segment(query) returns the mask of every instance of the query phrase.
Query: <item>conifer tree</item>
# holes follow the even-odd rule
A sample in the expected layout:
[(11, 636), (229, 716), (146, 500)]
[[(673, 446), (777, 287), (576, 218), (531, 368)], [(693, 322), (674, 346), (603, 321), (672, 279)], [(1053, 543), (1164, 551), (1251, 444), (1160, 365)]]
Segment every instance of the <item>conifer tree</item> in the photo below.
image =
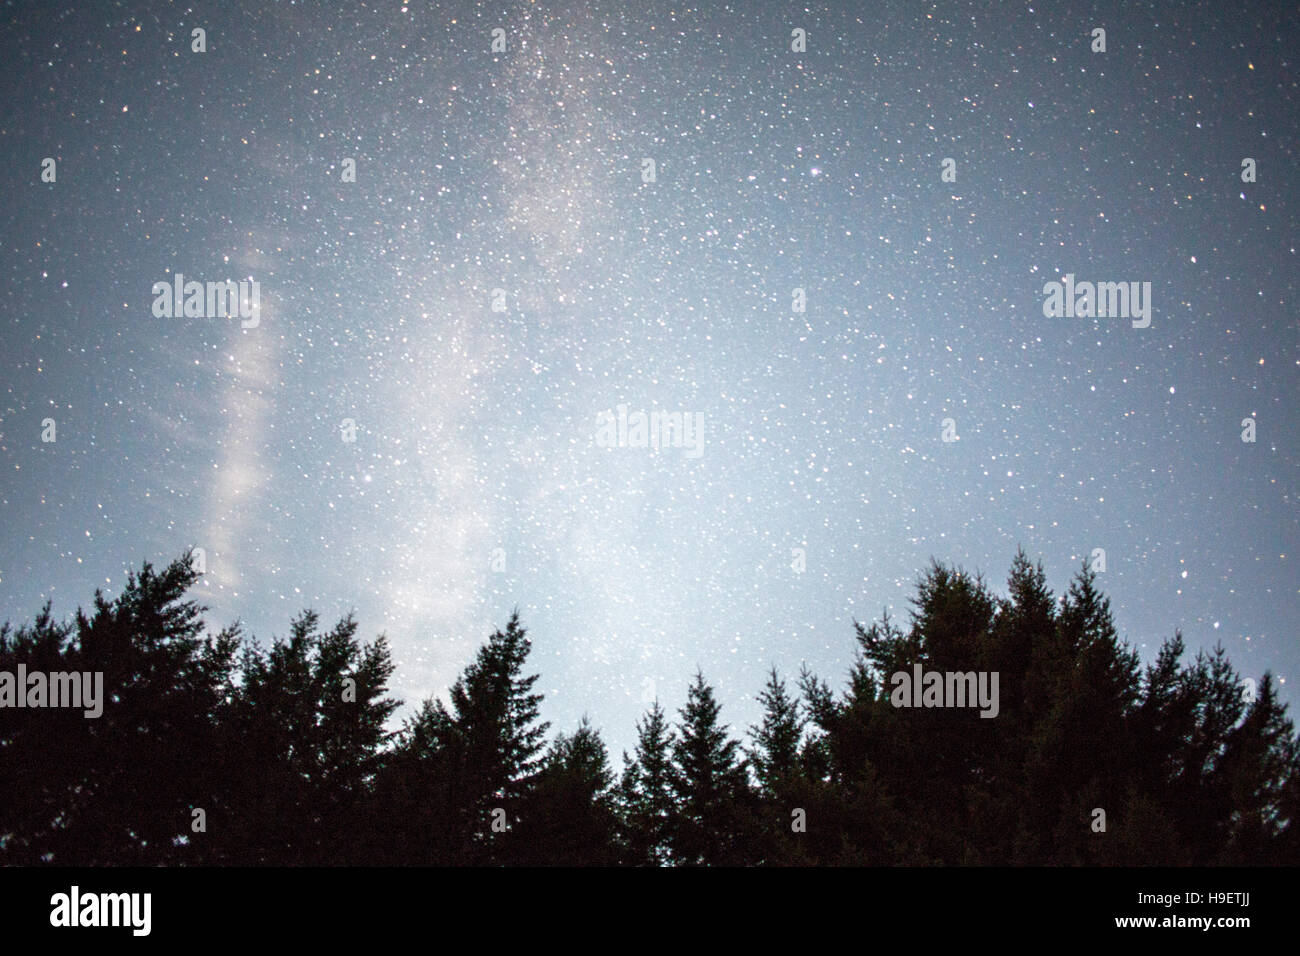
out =
[(230, 693), (238, 633), (233, 628), (212, 637), (203, 635), (202, 607), (184, 595), (198, 575), (187, 553), (158, 572), (148, 562), (130, 575), (117, 599), (109, 600), (97, 589), (89, 616), (78, 609), (71, 627), (51, 621), (48, 605), (32, 627), (0, 630), (0, 669), (11, 670), (21, 663), (31, 670), (102, 673), (101, 715), (89, 720), (77, 709), (0, 710), (0, 777), (9, 800), (0, 801), (0, 854), (16, 862), (47, 862), (64, 865), (159, 865), (184, 859), (196, 794), (210, 794), (217, 783), (212, 760)]
[[(311, 610), (292, 621), (289, 636), (264, 649), (233, 628), (205, 635), (198, 605), (184, 597), (197, 576), (187, 556), (159, 573), (146, 563), (112, 602), (97, 591), (93, 608), (63, 625), (46, 606), (28, 626), (0, 625), (0, 670), (12, 695), (14, 670), (103, 673), (103, 715), (93, 721), (68, 708), (0, 706), (0, 863), (75, 865), (312, 864), (769, 865), (868, 864), (1251, 865), (1300, 863), (1300, 740), (1270, 674), (1250, 696), (1221, 646), (1186, 661), (1178, 632), (1141, 671), (1134, 651), (1120, 642), (1108, 602), (1086, 566), (1054, 603), (1043, 572), (1020, 551), (1013, 560), (1006, 597), (994, 597), (977, 578), (935, 563), (919, 582), (911, 626), (854, 624), (859, 646), (841, 694), (803, 668), (796, 699), (773, 670), (758, 697), (763, 709), (747, 753), (729, 735), (713, 690), (698, 672), (674, 730), (657, 701), (637, 724), (637, 744), (615, 788), (601, 736), (587, 720), (546, 747), (535, 675), (525, 675), (529, 643), (516, 614), (481, 647), (450, 690), (448, 701), (426, 700), (390, 741), (386, 723), (397, 703), (384, 697), (392, 665), (384, 638), (362, 646), (350, 615), (325, 632)], [(1001, 673), (999, 719), (983, 720), (969, 708), (899, 708), (889, 700), (888, 677), (917, 663), (929, 670), (996, 670)], [(1108, 812), (1104, 837), (1088, 825), (1097, 806)], [(189, 826), (201, 808), (207, 827)]]
[(523, 674), (531, 644), (515, 610), (504, 629), (495, 631), (451, 687), (449, 707), (438, 701), (429, 702), (402, 736), (407, 759), (398, 762), (407, 769), (420, 767), (428, 785), (438, 790), (441, 819), (426, 819), (424, 830), (442, 827), (446, 835), (438, 854), (446, 863), (501, 863), (509, 840), (502, 838), (516, 825), (535, 784), (549, 724), (539, 720), (541, 695), (531, 691), (539, 676)]
[(618, 790), (624, 858), (628, 864), (641, 866), (665, 866), (671, 861), (671, 837), (676, 808), (672, 754), (675, 736), (657, 699), (636, 726), (637, 739), (634, 758), (623, 755), (624, 768)]
[(750, 730), (755, 744), (748, 755), (761, 793), (768, 797), (773, 797), (794, 779), (799, 770), (800, 746), (806, 721), (798, 698), (792, 698), (787, 694), (785, 685), (773, 666), (766, 685), (758, 699), (763, 708), (762, 722)]
[(673, 747), (674, 781), (678, 810), (673, 841), (674, 859), (680, 865), (736, 865), (744, 861), (742, 841), (747, 834), (748, 789), (744, 765), (739, 759), (739, 744), (729, 737), (726, 726), (720, 722), (720, 705), (699, 671), (689, 690), (687, 702), (679, 713), (678, 738)]
[(357, 639), (358, 622), (349, 614), (327, 632), (320, 632), (318, 615), (308, 609), (291, 623), (290, 636), (267, 650), (247, 647), (243, 662), (243, 685), (236, 701), (232, 743), (238, 750), (227, 758), (257, 770), (233, 777), (227, 798), (209, 811), (211, 838), (196, 841), (222, 847), (228, 861), (278, 865), (312, 863), (318, 865), (345, 863), (356, 854), (356, 841), (367, 833), (368, 807), (382, 747), (389, 737), (383, 726), (398, 703), (383, 696), (393, 667), (385, 639), (363, 646)]
[(617, 862), (616, 821), (611, 788), (613, 781), (606, 748), (599, 734), (585, 717), (572, 735), (559, 734), (550, 747), (511, 839), (507, 857), (511, 863), (541, 866), (588, 866), (611, 865)]

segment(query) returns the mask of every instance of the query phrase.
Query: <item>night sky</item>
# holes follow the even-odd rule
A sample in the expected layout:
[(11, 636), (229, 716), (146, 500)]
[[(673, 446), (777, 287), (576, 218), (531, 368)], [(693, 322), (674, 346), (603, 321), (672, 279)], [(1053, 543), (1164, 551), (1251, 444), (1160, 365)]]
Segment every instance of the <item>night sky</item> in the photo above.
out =
[[(1245, 677), (1273, 669), (1291, 702), (1300, 665), (1297, 485), (1297, 12), (1294, 3), (923, 3), (606, 3), (6, 4), (1, 10), (0, 619), (29, 620), (48, 596), (60, 618), (121, 587), (127, 570), (203, 547), (208, 571), (195, 591), (215, 629), (238, 619), (265, 643), (310, 605), (328, 622), (355, 608), (365, 640), (387, 633), (397, 666), (391, 690), (410, 704), (445, 688), (517, 604), (555, 730), (588, 714), (618, 756), (652, 695), (675, 712), (698, 665), (717, 689), (735, 733), (758, 719), (755, 697), (771, 664), (793, 678), (803, 662), (841, 688), (854, 650), (852, 621), (906, 615), (918, 574), (933, 557), (980, 571), (1000, 593), (1017, 546), (1044, 563), (1056, 593), (1099, 547), (1118, 629), (1146, 660), (1180, 628), (1192, 650), (1222, 644)], [(178, 274), (199, 282), (258, 281), (259, 317), (156, 317), (153, 286)], [(1044, 315), (1045, 282), (1150, 282), (1151, 320)], [(702, 428), (700, 448), (604, 447), (597, 416), (627, 412), (688, 413)], [(1243, 158), (1255, 159), (1257, 182), (1242, 182)]]

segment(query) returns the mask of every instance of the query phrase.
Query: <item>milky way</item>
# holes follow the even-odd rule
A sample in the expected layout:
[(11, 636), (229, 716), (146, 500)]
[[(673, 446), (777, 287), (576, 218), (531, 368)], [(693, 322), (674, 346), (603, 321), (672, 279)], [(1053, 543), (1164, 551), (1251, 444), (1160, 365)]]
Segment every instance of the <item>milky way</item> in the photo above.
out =
[[(853, 656), (852, 620), (906, 614), (915, 579), (933, 557), (982, 572), (999, 589), (1018, 545), (1044, 563), (1056, 592), (1101, 549), (1119, 631), (1146, 659), (1179, 628), (1193, 650), (1222, 642), (1243, 675), (1290, 677), (1300, 663), (1297, 573), (1296, 30), (1273, 5), (938, 3), (677, 5), (650, 3), (135, 5), (5, 10), (0, 148), (4, 172), (0, 415), (0, 616), (26, 621), (48, 597), (60, 617), (123, 584), (127, 569), (202, 547), (207, 570), (196, 592), (215, 627), (237, 619), (266, 642), (307, 605), (331, 618), (355, 607), (364, 633), (394, 642), (395, 692), (409, 703), (442, 691), (516, 604), (531, 635), (547, 717), (564, 730), (586, 712), (618, 753), (650, 697), (676, 709), (697, 666), (717, 688), (734, 728), (752, 723), (765, 670), (809, 667), (838, 685)], [(157, 317), (152, 286), (179, 273), (198, 282), (258, 281), (259, 316)], [(1118, 316), (1045, 315), (1045, 284), (1074, 281), (1150, 283), (1150, 326)], [(667, 431), (657, 450), (634, 433), (645, 421), (700, 424), (696, 453)], [(602, 412), (623, 423), (598, 442)]]

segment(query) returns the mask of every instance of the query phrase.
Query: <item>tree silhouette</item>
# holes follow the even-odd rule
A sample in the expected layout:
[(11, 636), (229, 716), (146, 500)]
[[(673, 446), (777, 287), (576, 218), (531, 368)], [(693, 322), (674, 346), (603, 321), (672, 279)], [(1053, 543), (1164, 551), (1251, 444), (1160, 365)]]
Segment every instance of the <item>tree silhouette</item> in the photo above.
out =
[(758, 699), (763, 708), (763, 720), (749, 731), (754, 745), (748, 750), (750, 764), (757, 784), (755, 838), (759, 842), (758, 863), (792, 865), (812, 862), (806, 837), (809, 805), (817, 803), (816, 790), (805, 775), (805, 767), (801, 759), (803, 734), (807, 719), (801, 701), (788, 693), (774, 666)]
[[(328, 632), (320, 633), (317, 614), (308, 610), (292, 622), (288, 641), (278, 641), (267, 651), (247, 646), (242, 663), (243, 684), (231, 710), (229, 744), (223, 756), (230, 773), (228, 789), (208, 811), (209, 836), (192, 840), (199, 846), (212, 842), (211, 859), (249, 864), (342, 864), (355, 852), (348, 843), (366, 834), (370, 796), (382, 746), (389, 737), (383, 727), (398, 703), (383, 696), (393, 667), (385, 639), (363, 648), (356, 639), (357, 622), (349, 615)], [(251, 764), (257, 774), (238, 772)]]
[(673, 785), (677, 800), (677, 814), (671, 842), (674, 860), (680, 865), (735, 865), (744, 861), (744, 848), (741, 839), (745, 812), (748, 808), (748, 786), (737, 742), (728, 736), (726, 726), (720, 723), (721, 706), (699, 671), (688, 691), (688, 698), (680, 713), (677, 738), (673, 747)]
[(639, 866), (661, 866), (670, 863), (673, 822), (677, 812), (672, 755), (675, 735), (661, 706), (656, 699), (643, 719), (637, 723), (637, 742), (633, 759), (624, 754), (624, 768), (617, 794), (621, 825), (624, 862)]
[(110, 603), (97, 590), (90, 616), (78, 611), (71, 628), (51, 622), (48, 604), (30, 628), (0, 629), (0, 670), (13, 671), (21, 662), (31, 671), (103, 673), (103, 715), (85, 719), (79, 709), (0, 710), (0, 780), (4, 789), (0, 844), (6, 862), (87, 865), (148, 865), (178, 861), (191, 826), (191, 808), (219, 785), (207, 756), (218, 749), (238, 638), (235, 629), (204, 639), (200, 606), (183, 598), (197, 576), (188, 554), (157, 574), (147, 562), (139, 573), (131, 573), (121, 594)]
[[(393, 826), (410, 825), (413, 831), (415, 861), (459, 864), (505, 862), (509, 841), (502, 837), (517, 824), (535, 785), (549, 723), (539, 721), (541, 694), (531, 693), (538, 676), (522, 674), (531, 645), (515, 611), (504, 630), (496, 630), (450, 689), (450, 708), (439, 701), (428, 701), (402, 733), (392, 772), (411, 774), (414, 780), (392, 782), (387, 791), (401, 802)], [(419, 806), (424, 794), (432, 795), (427, 805)], [(410, 846), (410, 840), (402, 839), (398, 846)]]
[(613, 865), (618, 861), (617, 826), (612, 790), (613, 774), (609, 767), (607, 750), (599, 734), (584, 717), (576, 731), (569, 737), (561, 733), (551, 745), (510, 841), (509, 860), (514, 864), (579, 866)]
[(799, 770), (799, 752), (805, 721), (800, 702), (787, 696), (785, 685), (774, 667), (770, 670), (768, 682), (758, 698), (764, 710), (762, 722), (750, 731), (755, 744), (748, 754), (761, 792), (767, 796), (777, 796), (784, 786), (796, 776)]
[[(399, 703), (386, 696), (393, 666), (384, 637), (363, 645), (351, 615), (325, 630), (310, 609), (291, 621), (288, 637), (263, 648), (236, 625), (205, 633), (201, 607), (184, 596), (198, 577), (187, 553), (158, 573), (146, 562), (113, 601), (96, 592), (91, 610), (61, 624), (45, 605), (30, 624), (0, 628), (0, 863), (24, 865), (832, 865), (1295, 865), (1300, 856), (1300, 741), (1271, 674), (1244, 682), (1220, 647), (1188, 656), (1177, 631), (1145, 666), (1121, 639), (1095, 573), (1084, 565), (1057, 602), (1042, 570), (1021, 551), (1013, 558), (1005, 596), (994, 595), (979, 576), (935, 562), (920, 576), (906, 627), (889, 617), (853, 626), (857, 646), (841, 693), (804, 667), (794, 696), (774, 668), (757, 696), (763, 712), (745, 750), (728, 734), (714, 690), (697, 671), (674, 729), (657, 700), (636, 725), (637, 741), (616, 785), (600, 733), (587, 721), (547, 742), (536, 675), (525, 674), (530, 645), (517, 612), (480, 647), (443, 700), (427, 699), (393, 732), (387, 729)], [(972, 706), (895, 706), (893, 686), (918, 665), (927, 673), (1000, 676), (996, 718)], [(103, 675), (102, 716), (87, 718), (83, 709), (14, 706), (18, 673)]]

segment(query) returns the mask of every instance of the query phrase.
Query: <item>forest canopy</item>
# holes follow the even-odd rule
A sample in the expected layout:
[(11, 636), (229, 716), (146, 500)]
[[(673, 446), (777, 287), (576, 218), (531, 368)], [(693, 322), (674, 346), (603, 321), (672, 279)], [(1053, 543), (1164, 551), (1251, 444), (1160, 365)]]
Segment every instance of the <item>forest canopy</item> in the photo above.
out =
[[(978, 576), (935, 562), (920, 575), (906, 627), (889, 618), (854, 626), (857, 648), (842, 691), (806, 669), (788, 679), (773, 669), (758, 695), (763, 718), (739, 737), (726, 724), (714, 688), (697, 672), (676, 715), (653, 703), (637, 724), (635, 749), (614, 766), (598, 729), (586, 721), (551, 735), (528, 661), (530, 642), (517, 612), (479, 648), (444, 699), (429, 698), (393, 730), (398, 701), (387, 695), (394, 666), (384, 637), (365, 644), (351, 615), (326, 628), (311, 610), (293, 620), (288, 637), (263, 648), (235, 626), (211, 634), (188, 591), (199, 576), (188, 553), (158, 572), (146, 562), (113, 601), (96, 591), (91, 610), (59, 623), (46, 605), (29, 624), (0, 626), (0, 858), (5, 865), (732, 865), (1275, 865), (1300, 863), (1300, 742), (1271, 675), (1245, 681), (1218, 648), (1189, 657), (1177, 632), (1146, 665), (1118, 638), (1109, 603), (1086, 565), (1058, 600), (1047, 587), (1044, 570), (1020, 552), (1012, 562), (1005, 595), (995, 594)], [(91, 674), (103, 681), (98, 716), (69, 704)]]

